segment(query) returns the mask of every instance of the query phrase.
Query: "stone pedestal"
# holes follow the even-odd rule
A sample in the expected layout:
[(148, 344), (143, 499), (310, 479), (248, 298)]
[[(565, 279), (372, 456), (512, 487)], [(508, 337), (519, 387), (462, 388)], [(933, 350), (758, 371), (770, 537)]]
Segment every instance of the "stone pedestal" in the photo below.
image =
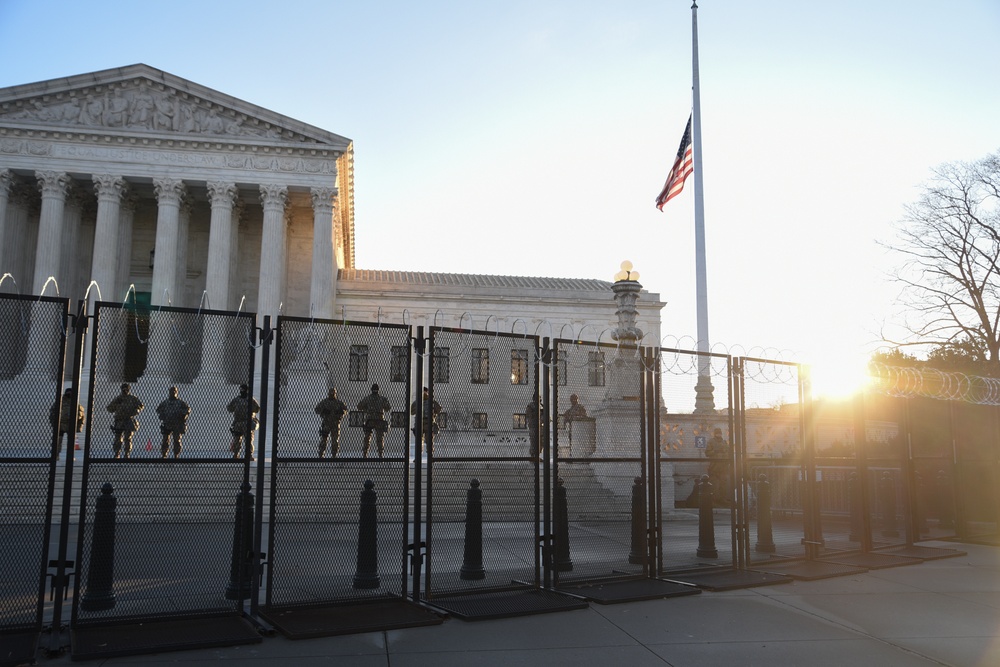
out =
[(596, 419), (589, 417), (581, 417), (567, 422), (566, 435), (570, 458), (585, 458), (593, 456), (596, 449)]

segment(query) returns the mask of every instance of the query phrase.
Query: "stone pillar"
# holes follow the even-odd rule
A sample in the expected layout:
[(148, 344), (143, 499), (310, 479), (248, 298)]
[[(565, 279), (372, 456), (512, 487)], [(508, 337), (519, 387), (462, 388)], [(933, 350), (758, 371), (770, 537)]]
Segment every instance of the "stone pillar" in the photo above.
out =
[(135, 212), (138, 200), (134, 193), (128, 193), (121, 201), (119, 218), (118, 247), (118, 256), (114, 300), (123, 300), (130, 284), (131, 270), (132, 241)]
[(209, 308), (219, 310), (227, 310), (229, 305), (230, 269), (232, 257), (232, 238), (234, 203), (237, 193), (236, 185), (230, 183), (208, 182), (208, 193), (211, 204), (211, 213), (206, 281)]
[(14, 183), (14, 176), (12, 171), (8, 169), (2, 169), (0, 172), (0, 277), (10, 270), (9, 261), (8, 257), (12, 254), (9, 250), (12, 240), (7, 238), (14, 235), (8, 231), (8, 226), (7, 222), (8, 218), (7, 211), (11, 188)]
[(192, 207), (192, 202), (186, 193), (181, 199), (178, 214), (178, 225), (175, 280), (173, 291), (173, 305), (179, 307), (192, 305), (187, 290), (187, 263), (188, 237)]
[(334, 201), (337, 196), (337, 188), (312, 188), (312, 197), (314, 217), (312, 267), (312, 277), (310, 295), (310, 317), (329, 319), (333, 316), (335, 302), (337, 273), (334, 252)]
[(81, 232), (84, 211), (88, 203), (87, 195), (82, 189), (73, 185), (68, 191), (64, 206), (62, 242), (60, 253), (60, 295), (71, 300), (71, 311), (75, 306), (75, 301), (83, 296), (89, 281), (88, 276), (89, 272), (86, 268), (80, 269), (82, 257), (86, 255), (86, 251), (80, 252), (85, 248), (87, 240)]
[[(40, 294), (48, 279), (53, 276), (58, 282), (60, 275), (60, 253), (63, 233), (65, 204), (71, 180), (68, 174), (50, 171), (37, 171), (36, 173), (42, 197), (38, 236), (36, 244), (34, 274), (32, 285), (32, 294)], [(52, 290), (49, 294), (54, 295), (56, 291)]]
[[(230, 229), (231, 233), (229, 256), (229, 287), (227, 299), (228, 307), (232, 309), (238, 308), (245, 293), (241, 278), (239, 256), (239, 238), (244, 206), (241, 200), (237, 199), (233, 206)], [(246, 304), (243, 304), (243, 310), (246, 310)]]
[(270, 315), (274, 319), (279, 313), (285, 269), (286, 220), (284, 215), (287, 198), (287, 187), (278, 185), (260, 185), (263, 208), (262, 243), (260, 257), (259, 282), (257, 312), (260, 317)]
[(181, 200), (185, 192), (185, 187), (182, 181), (174, 179), (154, 179), (154, 189), (158, 202), (158, 209), (151, 300), (152, 306), (169, 305), (171, 300), (175, 298), (178, 232)]
[[(112, 301), (116, 299), (116, 290), (118, 279), (118, 263), (121, 259), (119, 242), (121, 206), (122, 199), (127, 193), (127, 184), (123, 177), (105, 174), (92, 176), (97, 197), (97, 212), (90, 277), (97, 285), (100, 290), (101, 300)], [(91, 303), (97, 300), (96, 290), (91, 289)]]
[(25, 184), (16, 180), (10, 187), (6, 212), (6, 239), (0, 248), (3, 258), (2, 272), (10, 273), (14, 282), (4, 281), (3, 290), (9, 293), (27, 293), (31, 286), (31, 270), (30, 261), (34, 253), (29, 256), (26, 244), (29, 234), (29, 212), (35, 192)]

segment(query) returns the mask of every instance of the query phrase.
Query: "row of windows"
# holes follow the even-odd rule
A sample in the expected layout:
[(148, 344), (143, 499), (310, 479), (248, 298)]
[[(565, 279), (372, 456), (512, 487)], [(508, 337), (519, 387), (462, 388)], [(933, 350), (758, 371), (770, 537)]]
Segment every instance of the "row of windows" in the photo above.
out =
[[(351, 345), (349, 359), (348, 379), (352, 381), (368, 382), (369, 345)], [(486, 348), (472, 348), (470, 381), (474, 384), (490, 384), (490, 350)], [(406, 346), (393, 346), (391, 350), (390, 367), (390, 382), (406, 382), (409, 372), (409, 352)], [(528, 350), (511, 350), (510, 383), (514, 385), (527, 385), (529, 377), (528, 367)], [(451, 374), (450, 348), (437, 346), (434, 350), (434, 383), (449, 383)], [(605, 369), (604, 352), (591, 350), (588, 354), (588, 368), (587, 373), (589, 386), (605, 386)], [(557, 362), (557, 375), (560, 385), (567, 385), (568, 374), (567, 353), (561, 350)]]
[[(393, 428), (408, 428), (408, 413), (400, 411), (392, 411), (390, 419), (390, 423)], [(366, 413), (362, 411), (350, 411), (348, 417), (348, 425), (352, 427), (363, 427), (366, 420)], [(488, 413), (472, 413), (471, 428), (476, 429), (488, 429)], [(512, 429), (517, 430), (523, 430), (527, 429), (526, 415), (522, 413), (515, 413), (512, 417)], [(440, 429), (448, 429), (448, 412), (439, 412), (437, 419), (437, 424)]]

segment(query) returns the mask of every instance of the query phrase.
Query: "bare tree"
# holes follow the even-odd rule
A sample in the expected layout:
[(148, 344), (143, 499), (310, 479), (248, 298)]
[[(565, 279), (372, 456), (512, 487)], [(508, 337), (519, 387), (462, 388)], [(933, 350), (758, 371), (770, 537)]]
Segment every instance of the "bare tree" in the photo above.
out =
[(903, 287), (898, 302), (904, 312), (905, 340), (886, 340), (896, 346), (930, 346), (937, 349), (970, 347), (984, 352), (986, 365), (993, 371), (1000, 371), (1000, 151), (972, 163), (950, 163), (937, 168), (919, 199), (906, 207), (906, 213), (898, 226), (898, 241), (889, 247), (905, 258), (896, 277)]

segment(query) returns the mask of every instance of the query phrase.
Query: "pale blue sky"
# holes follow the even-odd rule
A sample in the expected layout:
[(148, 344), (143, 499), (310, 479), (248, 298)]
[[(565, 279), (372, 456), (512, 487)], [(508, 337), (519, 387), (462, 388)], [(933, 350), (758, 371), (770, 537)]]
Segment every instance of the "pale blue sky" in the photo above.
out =
[[(0, 0), (0, 86), (16, 85), (141, 62), (350, 138), (356, 143), (357, 262), (360, 268), (611, 278), (623, 258), (633, 261), (645, 286), (667, 301), (662, 331), (678, 338), (695, 334), (693, 182), (660, 213), (652, 205), (671, 162), (691, 106), (691, 0), (412, 1), (146, 2)], [(823, 3), (794, 0), (702, 0), (699, 8), (710, 332), (721, 345), (792, 350), (804, 361), (842, 366), (867, 354), (896, 291), (883, 277), (894, 262), (875, 243), (892, 237), (891, 226), (936, 165), (953, 160), (974, 160), (1000, 148), (1000, 0), (845, 0)]]

